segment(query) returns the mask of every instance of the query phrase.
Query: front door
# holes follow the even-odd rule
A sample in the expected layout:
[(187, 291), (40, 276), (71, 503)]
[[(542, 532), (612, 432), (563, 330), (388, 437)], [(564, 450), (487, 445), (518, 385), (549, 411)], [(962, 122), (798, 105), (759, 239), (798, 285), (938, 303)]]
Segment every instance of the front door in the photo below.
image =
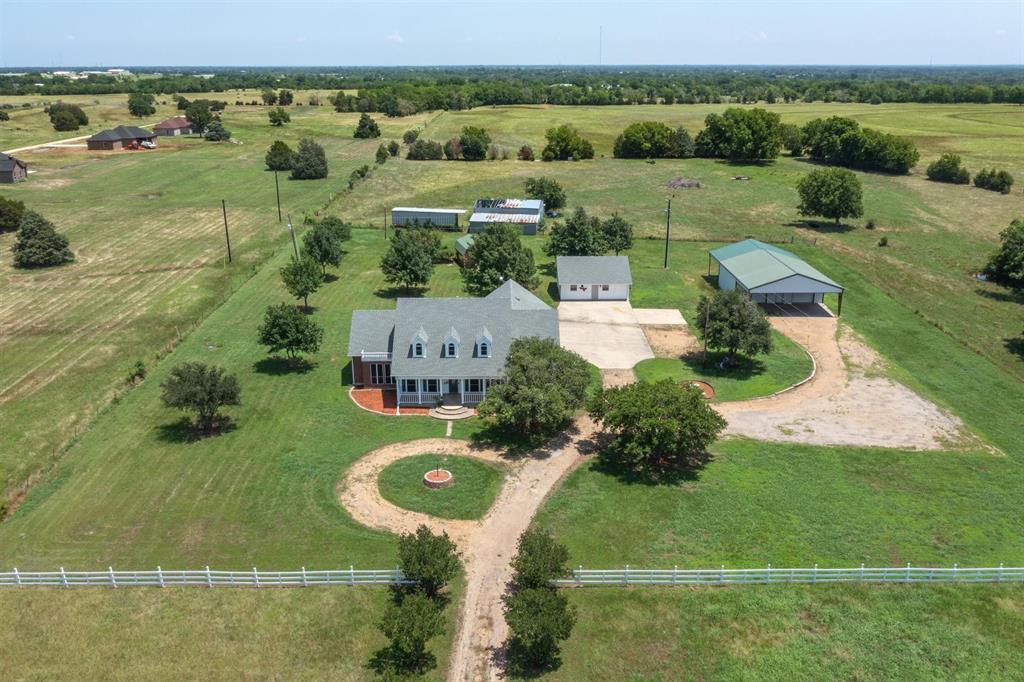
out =
[(446, 393), (451, 394), (460, 394), (460, 380), (456, 379), (450, 379), (445, 381), (446, 387)]
[(600, 285), (591, 285), (591, 300), (599, 300)]

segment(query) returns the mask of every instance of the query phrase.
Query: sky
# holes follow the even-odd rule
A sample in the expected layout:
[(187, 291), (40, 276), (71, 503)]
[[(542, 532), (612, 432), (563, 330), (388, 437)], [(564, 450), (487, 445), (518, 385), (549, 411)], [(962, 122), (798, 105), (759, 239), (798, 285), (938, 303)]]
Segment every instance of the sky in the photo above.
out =
[(487, 0), (451, 2), (379, 0), (375, 2), (214, 0), (209, 2), (0, 0), (0, 67), (27, 66), (278, 66), (619, 64), (900, 64), (1024, 64), (1024, 0), (980, 1), (918, 1), (762, 0), (703, 2), (596, 2)]

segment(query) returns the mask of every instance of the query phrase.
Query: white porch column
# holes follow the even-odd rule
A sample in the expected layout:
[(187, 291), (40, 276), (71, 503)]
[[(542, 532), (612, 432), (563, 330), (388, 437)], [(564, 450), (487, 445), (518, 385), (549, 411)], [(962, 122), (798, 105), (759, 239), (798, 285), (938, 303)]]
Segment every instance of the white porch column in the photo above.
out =
[(423, 380), (417, 379), (417, 390), (418, 404), (422, 404), (422, 384)]
[(464, 397), (465, 379), (458, 379), (459, 383), (460, 400), (460, 404), (464, 404)]

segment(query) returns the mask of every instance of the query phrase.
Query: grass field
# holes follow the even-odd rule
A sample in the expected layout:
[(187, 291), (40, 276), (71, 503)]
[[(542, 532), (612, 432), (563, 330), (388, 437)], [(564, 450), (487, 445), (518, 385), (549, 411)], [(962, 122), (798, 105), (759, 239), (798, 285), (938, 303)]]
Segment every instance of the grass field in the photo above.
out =
[[(378, 486), (381, 494), (385, 499), (402, 508), (429, 514), (437, 517), (455, 519), (478, 519), (484, 516), (492, 504), (504, 479), (504, 473), (500, 467), (466, 457), (454, 457), (426, 454), (401, 459), (386, 467), (378, 476)], [(423, 475), (433, 468), (442, 468), (452, 472), (455, 482), (447, 488), (431, 489), (423, 484)]]
[[(2, 190), (52, 218), (68, 234), (80, 260), (66, 268), (26, 274), (12, 272), (6, 254), (12, 236), (0, 236), (3, 297), (0, 382), (0, 478), (8, 488), (55, 460), (15, 514), (0, 525), (0, 555), (18, 568), (251, 567), (387, 566), (394, 562), (395, 538), (357, 525), (336, 503), (334, 488), (350, 461), (385, 443), (441, 435), (444, 425), (424, 418), (391, 419), (356, 409), (341, 387), (350, 310), (391, 307), (393, 293), (377, 268), (385, 244), (379, 231), (356, 230), (338, 278), (310, 298), (327, 335), (311, 371), (289, 372), (255, 345), (255, 330), (266, 304), (288, 300), (275, 271), (289, 256), (261, 156), (271, 140), (313, 135), (326, 145), (333, 174), (325, 181), (283, 184), (282, 201), (296, 216), (322, 208), (360, 222), (379, 221), (386, 207), (399, 204), (466, 206), (479, 196), (520, 193), (523, 178), (544, 172), (565, 182), (571, 206), (584, 205), (601, 215), (620, 209), (644, 235), (662, 231), (666, 180), (680, 175), (701, 179), (706, 188), (678, 192), (673, 205), (673, 236), (693, 240), (755, 236), (796, 242), (790, 247), (847, 287), (843, 316), (887, 360), (889, 373), (961, 417), (994, 451), (931, 453), (809, 447), (733, 440), (715, 446), (713, 463), (695, 480), (671, 487), (629, 484), (586, 466), (571, 476), (538, 518), (569, 545), (574, 564), (714, 565), (1016, 562), (1024, 553), (1020, 522), (1024, 363), (1019, 348), (1021, 298), (969, 276), (995, 246), (995, 234), (1024, 208), (1021, 196), (930, 184), (918, 174), (901, 178), (863, 174), (867, 210), (879, 229), (815, 230), (796, 220), (794, 180), (812, 167), (798, 159), (741, 168), (702, 159), (644, 164), (604, 158), (573, 164), (389, 162), (351, 192), (342, 192), (350, 168), (370, 162), (378, 141), (351, 140), (356, 115), (304, 107), (282, 132), (269, 129), (263, 107), (229, 108), (224, 120), (242, 145), (179, 140), (154, 153), (41, 152), (25, 155), (36, 172), (27, 183)], [(929, 589), (761, 591), (753, 600), (737, 591), (581, 591), (571, 596), (584, 615), (556, 677), (620, 679), (622, 670), (604, 658), (619, 646), (644, 679), (658, 679), (665, 661), (691, 665), (706, 677), (776, 677), (804, 666), (816, 676), (884, 678), (879, 666), (982, 678), (1020, 646), (1019, 629), (995, 630), (1004, 610), (1019, 614), (1019, 593)], [(959, 151), (972, 169), (985, 162), (1022, 174), (1020, 111), (1008, 107), (794, 105), (777, 107), (788, 121), (846, 112), (871, 125), (916, 137), (925, 163), (942, 151)], [(444, 113), (429, 122), (426, 137), (442, 140), (467, 123), (483, 123), (501, 145), (529, 139), (539, 149), (544, 128), (570, 118), (608, 155), (613, 136), (629, 121), (652, 117), (695, 127), (710, 107), (523, 108)], [(160, 610), (156, 597), (103, 596), (82, 608), (58, 591), (0, 596), (1, 622), (14, 622), (27, 609), (48, 610), (85, 629), (52, 659), (58, 674), (83, 677), (116, 654), (107, 645), (82, 653), (127, 612)], [(194, 440), (178, 414), (159, 405), (159, 382), (172, 366), (187, 359), (217, 363), (240, 376), (243, 405), (229, 410), (236, 428), (214, 438)], [(267, 666), (268, 676), (366, 676), (362, 660), (374, 644), (376, 609), (364, 603), (352, 609), (353, 666), (336, 668), (328, 655), (310, 662), (277, 650), (272, 662), (248, 633), (226, 643), (217, 631), (174, 632), (175, 639), (225, 668), (236, 658)], [(661, 242), (641, 238), (631, 252), (635, 306), (678, 308), (689, 318), (705, 282), (707, 241), (673, 242), (668, 270), (661, 267)], [(151, 365), (150, 377), (94, 418), (137, 357)], [(227, 198), (237, 261), (223, 266), (219, 201)], [(441, 266), (427, 295), (456, 295), (462, 290), (457, 268)], [(842, 621), (821, 633), (794, 631), (804, 610)], [(284, 630), (293, 622), (244, 601), (222, 608), (240, 619), (251, 610)], [(960, 629), (964, 650), (947, 650), (942, 618), (961, 618), (975, 613)], [(872, 659), (871, 647), (904, 635), (922, 646)], [(315, 625), (323, 603), (314, 597), (296, 597), (295, 618)], [(551, 301), (551, 275), (537, 239), (529, 239), (545, 274), (537, 294)], [(428, 119), (381, 120), (386, 140)], [(473, 420), (456, 425), (456, 437), (470, 437), (481, 425)], [(678, 635), (702, 624), (701, 632), (683, 652)], [(183, 603), (168, 627), (203, 608)], [(41, 644), (24, 643), (14, 665)], [(62, 458), (59, 447), (80, 434)], [(928, 617), (902, 626), (916, 612)], [(874, 246), (884, 233), (891, 247)]]
[(639, 379), (653, 381), (669, 378), (678, 381), (696, 379), (707, 381), (715, 388), (714, 401), (743, 400), (772, 394), (799, 382), (809, 376), (812, 370), (812, 362), (802, 349), (783, 335), (773, 331), (775, 350), (770, 354), (756, 358), (740, 357), (734, 365), (722, 370), (719, 364), (726, 354), (719, 352), (709, 352), (705, 363), (700, 356), (680, 358), (653, 358), (636, 364), (635, 371)]

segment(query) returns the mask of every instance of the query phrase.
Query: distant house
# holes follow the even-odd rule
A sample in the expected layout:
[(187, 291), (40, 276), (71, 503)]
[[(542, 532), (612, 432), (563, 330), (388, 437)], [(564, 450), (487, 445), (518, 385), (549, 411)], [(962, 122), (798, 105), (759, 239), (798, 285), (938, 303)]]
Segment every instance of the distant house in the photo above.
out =
[(27, 164), (17, 158), (1, 153), (0, 154), (0, 183), (10, 184), (22, 181), (27, 178)]
[(134, 126), (122, 126), (117, 127), (99, 132), (87, 139), (87, 149), (92, 150), (114, 150), (128, 148), (137, 148), (143, 141), (155, 143), (156, 133)]
[(628, 256), (558, 256), (556, 260), (557, 272), (557, 280), (560, 300), (629, 300), (632, 282)]
[(358, 386), (395, 387), (398, 405), (435, 405), (440, 397), (448, 404), (475, 405), (483, 400), (489, 387), (501, 379), (510, 345), (517, 338), (533, 337), (560, 340), (557, 312), (520, 285), (510, 280), (484, 298), (398, 298), (395, 310), (357, 310), (352, 313), (348, 350), (351, 360), (353, 382)]
[(460, 230), (459, 219), (467, 211), (463, 209), (396, 207), (391, 209), (391, 222), (393, 226), (400, 227), (417, 225), (424, 226), (431, 226), (455, 230)]
[(522, 234), (536, 235), (544, 216), (545, 207), (543, 201), (538, 199), (478, 199), (475, 204), (469, 223), (469, 232), (480, 232), (488, 225), (494, 223), (513, 223), (521, 226)]
[(754, 302), (779, 305), (821, 303), (825, 294), (838, 294), (838, 312), (841, 313), (844, 288), (840, 285), (789, 251), (752, 239), (748, 239), (713, 250), (709, 254), (708, 274), (711, 275), (712, 261), (718, 263), (718, 288), (726, 290), (737, 290), (746, 293)]
[(172, 136), (193, 134), (192, 125), (184, 116), (177, 116), (165, 120), (155, 125), (152, 131), (158, 136)]

